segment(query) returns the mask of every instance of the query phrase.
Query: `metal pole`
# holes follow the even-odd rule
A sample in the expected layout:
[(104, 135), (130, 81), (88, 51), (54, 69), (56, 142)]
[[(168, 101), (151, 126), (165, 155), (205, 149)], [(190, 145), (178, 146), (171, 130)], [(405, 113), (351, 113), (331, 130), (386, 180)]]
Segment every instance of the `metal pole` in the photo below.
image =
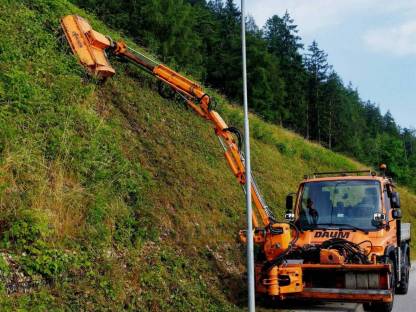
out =
[(241, 26), (242, 48), (242, 66), (243, 82), (244, 116), (245, 151), (245, 165), (246, 175), (245, 173), (246, 181), (246, 198), (247, 220), (247, 255), (248, 299), (248, 308), (249, 312), (255, 312), (255, 291), (254, 268), (254, 252), (252, 216), (251, 180), (250, 148), (249, 124), (248, 113), (247, 84), (246, 55), (245, 19), (246, 14), (245, 11), (245, 0), (241, 0)]

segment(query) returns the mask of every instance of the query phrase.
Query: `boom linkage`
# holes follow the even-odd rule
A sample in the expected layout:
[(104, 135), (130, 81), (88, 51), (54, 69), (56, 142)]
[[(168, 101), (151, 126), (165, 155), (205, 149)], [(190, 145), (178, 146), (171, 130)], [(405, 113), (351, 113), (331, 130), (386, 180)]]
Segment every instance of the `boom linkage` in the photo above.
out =
[[(68, 15), (61, 19), (61, 24), (65, 34), (74, 53), (78, 58), (80, 62), (91, 74), (101, 78), (106, 78), (115, 74), (115, 70), (111, 66), (107, 58), (106, 52), (108, 52), (128, 60), (151, 74), (170, 87), (184, 98), (188, 106), (194, 110), (199, 116), (213, 123), (215, 132), (224, 150), (224, 155), (231, 170), (241, 185), (245, 185), (246, 181), (244, 160), (244, 156), (240, 150), (235, 138), (236, 133), (239, 137), (239, 132), (234, 128), (228, 126), (222, 118), (216, 111), (211, 109), (212, 102), (210, 96), (204, 92), (200, 85), (190, 80), (166, 66), (151, 59), (145, 55), (128, 47), (123, 41), (114, 42), (111, 38), (93, 30), (89, 23), (81, 17), (74, 15)], [(272, 213), (269, 209), (261, 195), (254, 179), (252, 179), (251, 189), (252, 193), (252, 198), (262, 222), (266, 227), (275, 221)], [(259, 227), (259, 223), (255, 214), (253, 214), (253, 225), (255, 228)]]

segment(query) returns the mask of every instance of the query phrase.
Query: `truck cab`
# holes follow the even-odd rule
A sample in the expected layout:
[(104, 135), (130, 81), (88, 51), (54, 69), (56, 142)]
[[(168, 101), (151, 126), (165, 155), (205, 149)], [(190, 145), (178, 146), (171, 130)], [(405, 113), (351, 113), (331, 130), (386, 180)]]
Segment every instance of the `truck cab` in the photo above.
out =
[[(394, 186), (389, 179), (372, 175), (370, 176), (356, 176), (313, 178), (307, 178), (300, 185), (297, 195), (295, 209), (295, 223), (301, 232), (298, 243), (304, 245), (318, 243), (331, 238), (343, 238), (358, 244), (365, 241), (370, 246), (363, 246), (374, 256), (382, 256), (385, 247), (397, 244), (397, 221), (401, 213), (397, 204), (399, 197), (398, 193), (394, 192)], [(391, 202), (394, 197), (394, 203)]]

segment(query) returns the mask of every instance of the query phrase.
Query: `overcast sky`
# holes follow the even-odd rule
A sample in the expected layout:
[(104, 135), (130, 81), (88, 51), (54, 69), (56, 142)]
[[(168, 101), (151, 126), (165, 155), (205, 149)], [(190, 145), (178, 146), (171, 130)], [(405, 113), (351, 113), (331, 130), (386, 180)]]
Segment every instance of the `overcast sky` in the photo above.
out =
[(415, 97), (416, 75), (416, 0), (246, 0), (248, 14), (252, 15), (259, 26), (263, 26), (266, 20), (274, 14), (282, 15), (287, 10), (294, 19), (306, 47), (315, 39), (318, 43), (329, 55), (329, 62), (340, 75), (345, 83), (352, 82), (364, 100), (368, 99), (380, 106), (383, 114), (389, 109), (400, 126), (416, 128), (416, 101)]

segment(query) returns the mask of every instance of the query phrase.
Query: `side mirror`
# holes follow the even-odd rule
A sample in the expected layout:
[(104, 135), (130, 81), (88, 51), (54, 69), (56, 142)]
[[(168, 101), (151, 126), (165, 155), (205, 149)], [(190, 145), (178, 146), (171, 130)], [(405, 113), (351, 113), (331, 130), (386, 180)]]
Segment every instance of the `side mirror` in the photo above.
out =
[(289, 222), (291, 222), (295, 220), (295, 215), (293, 212), (293, 196), (291, 195), (287, 195), (286, 200), (286, 209), (285, 220)]
[(401, 219), (402, 215), (401, 209), (399, 208), (395, 208), (397, 209), (392, 210), (392, 218), (395, 219)]
[(295, 220), (295, 214), (291, 212), (287, 213), (285, 215), (285, 220), (289, 222), (291, 222)]
[(293, 208), (293, 196), (291, 195), (287, 195), (286, 200), (286, 211), (288, 212), (292, 212)]
[(391, 195), (391, 206), (394, 210), (394, 208), (399, 208), (401, 207), (400, 200), (400, 196), (398, 192), (392, 192)]
[(386, 220), (386, 215), (383, 213), (374, 213), (373, 218), (374, 221), (378, 223), (382, 222)]

